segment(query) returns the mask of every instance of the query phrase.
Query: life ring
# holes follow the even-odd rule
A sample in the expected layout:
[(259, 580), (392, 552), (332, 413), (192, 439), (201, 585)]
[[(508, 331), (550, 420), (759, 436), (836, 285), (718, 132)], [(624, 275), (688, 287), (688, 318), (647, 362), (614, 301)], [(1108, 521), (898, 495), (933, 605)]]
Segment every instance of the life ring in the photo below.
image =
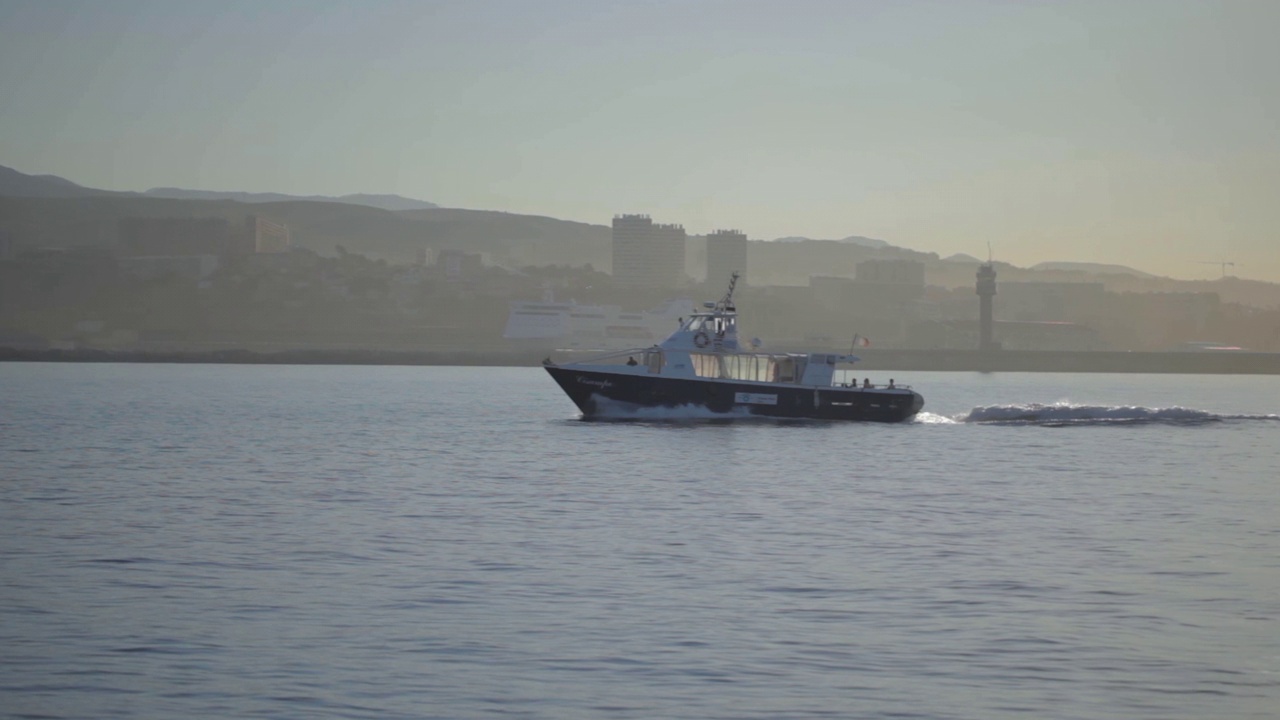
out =
[(693, 340), (694, 344), (699, 348), (706, 348), (711, 342), (710, 336), (704, 331), (700, 331), (694, 335)]

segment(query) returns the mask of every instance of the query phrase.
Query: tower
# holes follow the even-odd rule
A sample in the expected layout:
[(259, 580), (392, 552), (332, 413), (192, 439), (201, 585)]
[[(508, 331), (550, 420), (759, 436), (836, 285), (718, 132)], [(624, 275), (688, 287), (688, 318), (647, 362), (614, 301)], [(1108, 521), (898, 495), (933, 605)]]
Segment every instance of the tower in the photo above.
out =
[(649, 216), (635, 214), (614, 216), (612, 224), (612, 272), (615, 282), (620, 285), (633, 286), (642, 284), (645, 280), (644, 268), (646, 251), (653, 224)]
[(625, 287), (669, 288), (678, 285), (683, 275), (685, 256), (686, 233), (683, 226), (675, 224), (655, 224), (648, 215), (620, 215), (614, 217), (612, 228), (612, 273), (616, 284)]
[(980, 328), (979, 351), (988, 352), (999, 349), (999, 345), (993, 339), (993, 298), (996, 294), (996, 272), (992, 264), (988, 263), (980, 265), (976, 275), (976, 292), (980, 298)]

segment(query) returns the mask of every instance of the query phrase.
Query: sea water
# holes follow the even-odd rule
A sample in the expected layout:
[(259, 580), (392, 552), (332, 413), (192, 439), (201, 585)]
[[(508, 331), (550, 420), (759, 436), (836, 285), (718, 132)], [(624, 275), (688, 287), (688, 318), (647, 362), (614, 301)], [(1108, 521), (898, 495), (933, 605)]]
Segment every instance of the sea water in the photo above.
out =
[(0, 364), (0, 718), (1273, 718), (1280, 701), (1280, 377), (896, 373), (926, 397), (925, 411), (912, 423), (708, 422), (680, 413), (589, 423), (538, 368), (314, 367), (175, 365)]

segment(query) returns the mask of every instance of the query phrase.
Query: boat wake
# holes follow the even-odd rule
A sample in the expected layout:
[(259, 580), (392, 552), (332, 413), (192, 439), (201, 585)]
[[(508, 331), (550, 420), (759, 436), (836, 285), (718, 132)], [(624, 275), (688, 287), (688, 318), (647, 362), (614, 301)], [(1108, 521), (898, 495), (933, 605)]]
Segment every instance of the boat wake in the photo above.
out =
[(705, 422), (755, 420), (777, 422), (778, 419), (761, 417), (753, 414), (746, 408), (738, 407), (729, 412), (714, 412), (704, 406), (689, 404), (672, 407), (650, 407), (606, 399), (596, 396), (596, 413), (581, 419), (592, 421), (686, 422)]
[[(967, 413), (950, 417), (930, 412), (920, 412), (910, 422), (914, 424), (937, 425), (973, 424), (1052, 427), (1130, 425), (1196, 426), (1228, 422), (1263, 421), (1280, 422), (1280, 414), (1221, 414), (1184, 407), (1149, 408), (1138, 406), (1100, 406), (1060, 402), (1051, 404), (1034, 403), (984, 406), (975, 407)], [(794, 422), (813, 422), (801, 420), (784, 420), (754, 415), (747, 409), (739, 407), (728, 413), (718, 413), (699, 405), (684, 405), (673, 407), (646, 407), (597, 397), (597, 413), (581, 418), (588, 421), (650, 422), (670, 423), (733, 421)]]
[[(983, 424), (1056, 426), (1107, 425), (1167, 425), (1192, 426), (1235, 421), (1280, 421), (1280, 414), (1240, 415), (1220, 414), (1184, 407), (1151, 408), (1136, 406), (1111, 406), (1081, 405), (1062, 402), (1053, 404), (994, 405), (974, 408), (967, 414), (953, 418), (954, 422)], [(928, 422), (923, 417), (917, 421)]]

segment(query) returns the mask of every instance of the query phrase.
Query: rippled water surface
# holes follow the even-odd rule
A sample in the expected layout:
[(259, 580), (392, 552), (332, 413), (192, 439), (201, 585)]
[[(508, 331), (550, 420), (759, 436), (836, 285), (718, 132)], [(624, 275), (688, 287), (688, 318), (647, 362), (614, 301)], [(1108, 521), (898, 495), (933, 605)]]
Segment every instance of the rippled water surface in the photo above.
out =
[(817, 718), (1274, 718), (1280, 698), (1280, 377), (899, 373), (926, 397), (926, 413), (910, 424), (584, 422), (541, 369), (0, 364), (0, 716), (42, 718)]

